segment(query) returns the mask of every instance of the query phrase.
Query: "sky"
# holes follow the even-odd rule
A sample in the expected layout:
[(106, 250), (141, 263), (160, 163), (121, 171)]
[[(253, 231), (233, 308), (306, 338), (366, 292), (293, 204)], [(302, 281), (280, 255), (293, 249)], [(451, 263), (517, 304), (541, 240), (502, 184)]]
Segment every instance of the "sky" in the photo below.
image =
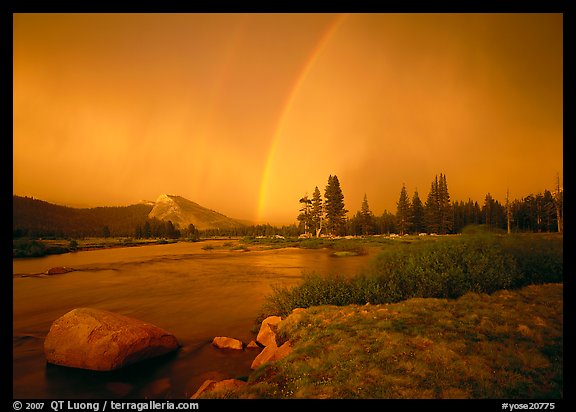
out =
[(403, 184), (411, 197), (416, 190), (424, 203), (435, 175), (445, 174), (451, 199), (482, 203), (487, 193), (503, 203), (508, 189), (513, 200), (555, 188), (557, 173), (563, 182), (563, 85), (562, 14), (375, 14), (13, 14), (13, 194), (76, 207), (129, 205), (165, 194), (175, 194), (232, 217), (259, 223), (295, 224), (301, 197), (312, 194), (316, 185), (323, 194), (330, 174), (338, 176), (350, 217), (359, 210), (365, 193), (371, 210), (378, 216), (386, 210), (394, 214)]

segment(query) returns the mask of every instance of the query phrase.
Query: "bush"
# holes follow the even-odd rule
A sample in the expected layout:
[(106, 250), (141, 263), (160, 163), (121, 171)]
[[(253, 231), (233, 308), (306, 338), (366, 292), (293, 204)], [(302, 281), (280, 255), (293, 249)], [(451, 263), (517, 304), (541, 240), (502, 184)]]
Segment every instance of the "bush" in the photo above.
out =
[(505, 251), (509, 254), (514, 257), (518, 264), (519, 270), (522, 275), (514, 286), (519, 287), (531, 284), (540, 284), (550, 282), (562, 282), (563, 278), (563, 238), (559, 236), (535, 235), (526, 235), (518, 234), (503, 240), (502, 244)]
[(336, 276), (305, 275), (300, 285), (291, 288), (281, 287), (273, 288), (273, 294), (267, 297), (265, 309), (269, 314), (287, 314), (294, 308), (321, 305), (376, 304), (396, 302), (414, 297), (429, 298), (455, 298), (469, 292), (482, 293), (492, 293), (498, 290), (514, 288), (530, 284), (562, 281), (563, 272), (562, 255), (562, 239), (551, 239), (533, 237), (505, 237), (483, 232), (474, 232), (476, 234), (445, 238), (436, 242), (425, 242), (408, 245), (399, 244), (386, 248), (377, 256), (368, 270), (352, 278)]
[(13, 240), (13, 257), (38, 257), (47, 255), (46, 246), (41, 242), (34, 240), (23, 239)]

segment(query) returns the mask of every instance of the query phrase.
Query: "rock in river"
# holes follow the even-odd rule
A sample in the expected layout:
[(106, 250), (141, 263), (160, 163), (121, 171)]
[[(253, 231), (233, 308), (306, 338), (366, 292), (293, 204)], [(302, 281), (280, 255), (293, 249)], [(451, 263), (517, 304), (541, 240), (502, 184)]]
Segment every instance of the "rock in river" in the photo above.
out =
[(58, 266), (60, 267), (54, 267), (47, 270), (46, 273), (48, 275), (64, 274), (67, 273), (74, 271), (75, 269), (68, 267), (62, 266)]
[(212, 345), (222, 349), (243, 350), (243, 342), (237, 339), (226, 337), (215, 337), (213, 340)]
[(79, 308), (71, 311), (54, 321), (44, 342), (44, 350), (47, 362), (58, 365), (100, 371), (114, 370), (147, 359), (166, 354), (177, 349), (179, 345), (175, 336), (168, 332), (154, 325), (135, 319), (108, 311), (91, 308)]

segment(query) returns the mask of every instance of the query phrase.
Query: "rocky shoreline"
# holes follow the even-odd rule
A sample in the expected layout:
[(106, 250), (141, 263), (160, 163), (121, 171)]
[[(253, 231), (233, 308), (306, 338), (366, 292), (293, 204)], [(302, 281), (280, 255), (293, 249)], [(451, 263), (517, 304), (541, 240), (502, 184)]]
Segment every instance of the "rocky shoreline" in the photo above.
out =
[[(105, 310), (90, 308), (75, 308), (54, 321), (44, 341), (44, 354), (48, 363), (66, 367), (99, 371), (111, 371), (178, 350), (181, 346), (175, 336), (169, 332), (149, 323)], [(282, 359), (292, 353), (293, 343), (289, 340), (284, 341), (282, 331), (285, 326), (299, 320), (299, 313), (305, 309), (297, 308), (285, 320), (278, 316), (269, 316), (262, 321), (256, 339), (246, 343), (233, 337), (219, 336), (213, 338), (212, 345), (221, 351), (249, 351), (255, 354), (250, 370), (255, 370), (264, 364)], [(210, 392), (234, 389), (247, 384), (243, 379), (224, 379), (220, 380), (208, 379), (203, 382), (190, 399), (197, 399)]]

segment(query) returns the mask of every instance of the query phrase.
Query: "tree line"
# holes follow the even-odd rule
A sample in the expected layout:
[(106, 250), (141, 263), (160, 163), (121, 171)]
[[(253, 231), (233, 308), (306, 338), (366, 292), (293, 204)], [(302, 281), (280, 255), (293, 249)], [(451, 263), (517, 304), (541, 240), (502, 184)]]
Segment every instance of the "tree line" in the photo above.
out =
[(338, 236), (357, 235), (434, 233), (438, 234), (459, 233), (468, 225), (485, 225), (491, 230), (502, 230), (512, 232), (563, 232), (563, 191), (560, 187), (558, 178), (556, 188), (511, 201), (508, 197), (503, 205), (488, 192), (481, 203), (469, 199), (465, 201), (451, 201), (446, 175), (441, 173), (432, 180), (426, 199), (422, 201), (417, 190), (410, 196), (404, 183), (401, 188), (395, 212), (386, 210), (378, 217), (371, 211), (366, 193), (359, 210), (348, 218), (339, 177), (330, 175), (323, 194), (316, 185), (310, 198), (307, 193), (299, 199), (300, 207), (296, 224), (279, 227), (266, 224), (230, 228), (199, 230), (192, 225), (181, 228), (171, 222), (147, 218), (153, 206), (141, 204), (122, 207), (100, 207), (88, 209), (79, 209), (56, 205), (29, 197), (13, 196), (13, 238), (70, 238), (93, 237), (178, 238), (194, 240), (201, 238), (230, 236), (241, 237), (252, 237), (281, 235), (285, 237), (334, 235)]
[(466, 201), (452, 201), (449, 193), (446, 175), (441, 173), (432, 180), (428, 194), (423, 203), (417, 190), (410, 197), (404, 183), (401, 189), (395, 213), (385, 210), (381, 216), (374, 215), (370, 208), (366, 193), (359, 209), (352, 217), (347, 218), (343, 195), (338, 178), (330, 175), (322, 198), (320, 191), (316, 185), (311, 199), (306, 195), (299, 200), (301, 205), (297, 219), (299, 223), (299, 232), (307, 236), (333, 235), (340, 236), (344, 235), (405, 234), (447, 234), (460, 233), (467, 225), (484, 225), (491, 231), (501, 230), (509, 232), (563, 232), (563, 192), (558, 181), (555, 191), (546, 190), (535, 195), (531, 194), (519, 200), (510, 201), (507, 194), (506, 203), (502, 204), (487, 192), (482, 204), (470, 199)]
[(129, 206), (84, 208), (73, 208), (54, 204), (30, 197), (13, 196), (13, 238), (25, 237), (32, 238), (64, 238), (71, 237), (75, 238), (86, 237), (133, 236), (135, 226), (144, 224), (153, 206), (144, 204), (138, 204)]

